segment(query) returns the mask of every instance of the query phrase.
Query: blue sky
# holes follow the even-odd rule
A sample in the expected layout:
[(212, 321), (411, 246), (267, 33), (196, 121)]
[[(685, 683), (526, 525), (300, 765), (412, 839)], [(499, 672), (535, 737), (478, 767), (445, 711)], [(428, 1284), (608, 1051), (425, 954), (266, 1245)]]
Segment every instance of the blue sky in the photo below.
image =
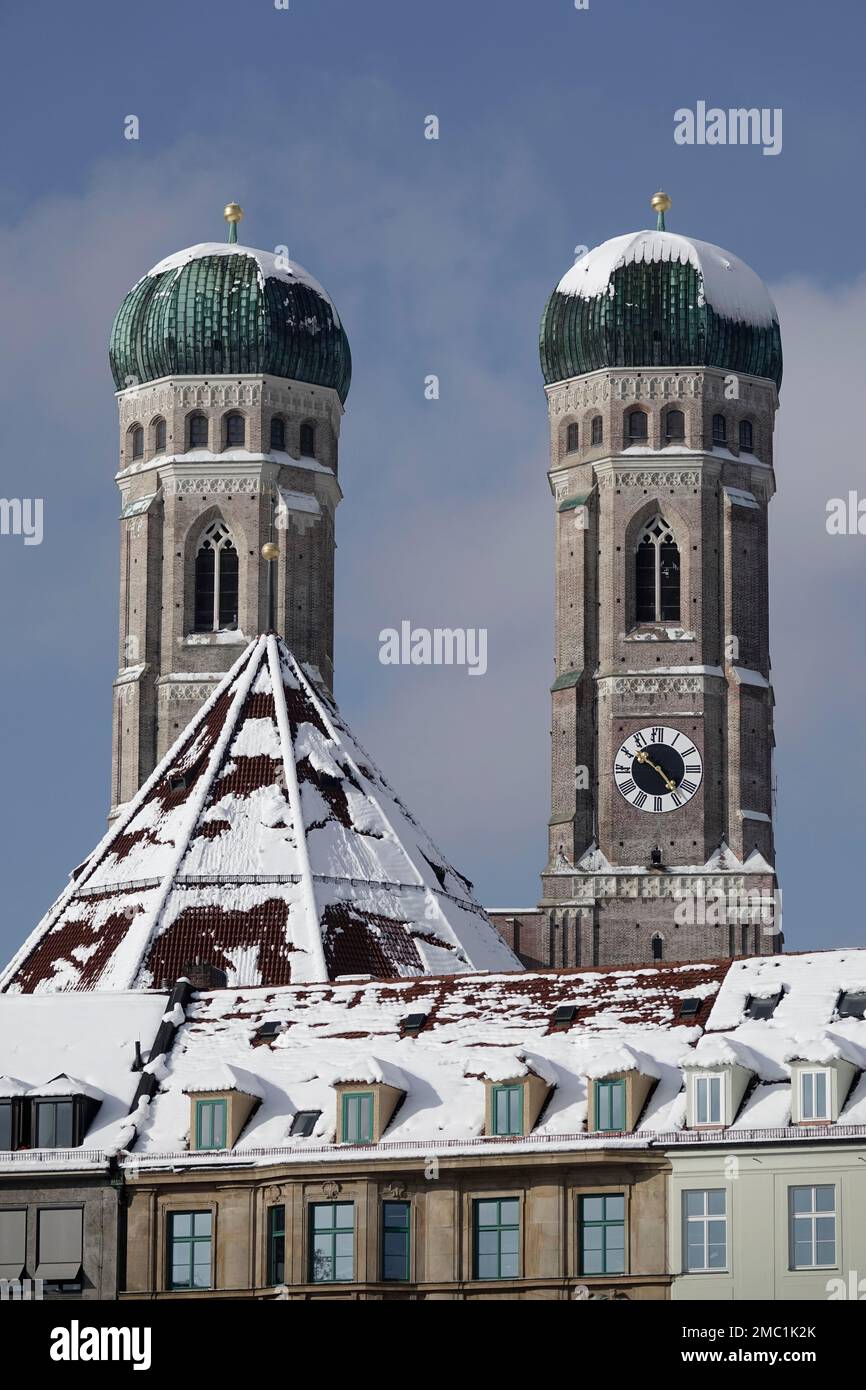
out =
[[(585, 12), (566, 0), (415, 4), (385, 0), (292, 0), (286, 12), (265, 1), (120, 5), (116, 2), (8, 8), (0, 24), (6, 68), (0, 99), (4, 154), (0, 207), (2, 495), (45, 498), (45, 541), (37, 548), (0, 536), (3, 822), (0, 954), (10, 954), (102, 832), (108, 796), (111, 680), (116, 666), (117, 576), (116, 412), (105, 349), (112, 316), (126, 289), (157, 260), (182, 245), (223, 237), (222, 204), (236, 198), (247, 210), (241, 239), (268, 248), (282, 243), (328, 287), (347, 325), (356, 365), (341, 447), (344, 500), (338, 516), (337, 693), (345, 716), (431, 833), (492, 906), (535, 902), (548, 818), (548, 690), (552, 673), (552, 547), (536, 325), (547, 294), (573, 259), (573, 248), (649, 224), (648, 196), (663, 185), (675, 199), (668, 225), (731, 248), (770, 282), (780, 310), (786, 357), (773, 509), (773, 657), (777, 704), (778, 844), (789, 946), (865, 943), (860, 914), (864, 768), (861, 726), (866, 683), (862, 602), (866, 537), (827, 537), (826, 500), (862, 487), (861, 443), (846, 417), (862, 401), (865, 297), (861, 163), (866, 136), (862, 94), (863, 6), (854, 4), (591, 0)], [(487, 676), (380, 666), (377, 633), (407, 617), (424, 626), (485, 626), (491, 635)], [(696, 104), (783, 108), (783, 151), (675, 146), (673, 112)], [(441, 376), (441, 400), (424, 400), (426, 374)], [(440, 141), (423, 140), (424, 116), (440, 118)], [(139, 116), (140, 140), (123, 140), (126, 115)]]

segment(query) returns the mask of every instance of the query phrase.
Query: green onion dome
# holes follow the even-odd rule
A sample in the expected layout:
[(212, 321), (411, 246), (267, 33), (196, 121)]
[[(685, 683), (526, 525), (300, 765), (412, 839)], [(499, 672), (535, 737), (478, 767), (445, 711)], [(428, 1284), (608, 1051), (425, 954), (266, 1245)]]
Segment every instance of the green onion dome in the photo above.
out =
[(193, 245), (161, 261), (128, 292), (115, 318), (110, 339), (110, 364), (117, 388), (175, 375), (212, 376), (246, 374), (266, 374), (333, 388), (345, 403), (351, 379), (351, 356), (348, 340), (334, 305), (322, 286), (304, 269), (283, 257), (230, 242)]
[(779, 387), (782, 376), (782, 350), (777, 312), (765, 284), (742, 260), (717, 246), (661, 229), (638, 232), (610, 239), (575, 262), (549, 298), (541, 321), (540, 356), (546, 385), (609, 367), (666, 367), (705, 366), (772, 379)]

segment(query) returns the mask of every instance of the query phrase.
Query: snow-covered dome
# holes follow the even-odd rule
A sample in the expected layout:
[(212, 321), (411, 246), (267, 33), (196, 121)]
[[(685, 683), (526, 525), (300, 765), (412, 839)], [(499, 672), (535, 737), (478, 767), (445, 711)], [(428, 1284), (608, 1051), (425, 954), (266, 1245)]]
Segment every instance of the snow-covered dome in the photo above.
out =
[(540, 347), (542, 370), (547, 384), (607, 367), (708, 366), (782, 381), (782, 356), (778, 317), (768, 290), (756, 273), (735, 255), (709, 243), (661, 229), (631, 233), (608, 240), (578, 260), (562, 278), (547, 303), (541, 323)]
[(110, 364), (118, 388), (171, 375), (208, 375), (262, 373), (334, 388), (345, 402), (351, 378), (351, 359), (348, 341), (335, 307), (325, 290), (308, 272), (282, 255), (232, 243), (201, 243), (175, 253), (158, 263), (127, 293), (116, 316), (110, 338)]

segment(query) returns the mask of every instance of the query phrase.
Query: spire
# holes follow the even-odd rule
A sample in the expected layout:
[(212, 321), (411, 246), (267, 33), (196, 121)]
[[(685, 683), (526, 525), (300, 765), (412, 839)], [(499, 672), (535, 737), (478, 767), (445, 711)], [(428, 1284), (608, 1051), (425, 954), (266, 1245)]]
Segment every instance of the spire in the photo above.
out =
[(224, 210), (224, 215), (225, 221), (229, 224), (228, 237), (228, 242), (232, 244), (237, 242), (237, 225), (244, 216), (244, 212), (240, 205), (234, 202), (227, 204)]
[(672, 200), (666, 192), (659, 190), (652, 197), (650, 201), (650, 205), (657, 213), (657, 231), (666, 231), (665, 220), (665, 213), (672, 205)]

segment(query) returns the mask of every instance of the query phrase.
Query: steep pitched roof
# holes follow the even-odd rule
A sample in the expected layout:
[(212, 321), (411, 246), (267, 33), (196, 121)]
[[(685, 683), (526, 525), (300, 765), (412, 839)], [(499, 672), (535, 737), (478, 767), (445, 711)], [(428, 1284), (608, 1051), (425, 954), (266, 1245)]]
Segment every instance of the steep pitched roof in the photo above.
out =
[(522, 968), (473, 897), (471, 884), (449, 865), (349, 732), (331, 699), (317, 688), (277, 636), (255, 638), (123, 812), (0, 978), (0, 992), (28, 992), (149, 988), (174, 980), (199, 960), (225, 971), (230, 985), (252, 986), (324, 981), (355, 974), (384, 978)]

